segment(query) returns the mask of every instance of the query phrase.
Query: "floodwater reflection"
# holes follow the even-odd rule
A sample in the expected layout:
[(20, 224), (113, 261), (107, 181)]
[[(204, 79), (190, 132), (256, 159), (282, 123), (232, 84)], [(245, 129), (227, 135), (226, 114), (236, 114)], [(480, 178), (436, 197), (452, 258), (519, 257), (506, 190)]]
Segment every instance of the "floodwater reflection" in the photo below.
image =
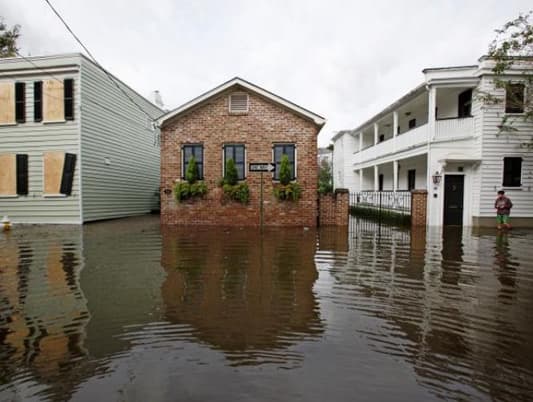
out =
[(315, 230), (268, 230), (262, 235), (254, 229), (194, 228), (160, 227), (157, 217), (144, 217), (72, 227), (53, 226), (17, 227), (11, 234), (0, 233), (0, 400), (185, 400), (236, 401), (259, 400), (351, 401), (358, 398), (369, 400), (532, 400), (533, 377), (533, 231), (501, 232), (460, 228), (405, 230), (353, 219), (349, 231), (330, 228)]

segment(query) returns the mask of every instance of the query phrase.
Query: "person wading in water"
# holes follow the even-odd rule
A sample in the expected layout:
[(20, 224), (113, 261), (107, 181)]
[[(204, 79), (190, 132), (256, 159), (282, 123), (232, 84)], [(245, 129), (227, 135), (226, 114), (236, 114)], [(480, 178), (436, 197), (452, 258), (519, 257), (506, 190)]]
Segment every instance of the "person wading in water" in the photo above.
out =
[(494, 206), (497, 211), (497, 228), (500, 229), (505, 228), (510, 230), (511, 226), (509, 220), (510, 211), (513, 205), (510, 199), (505, 196), (505, 192), (503, 190), (499, 190)]

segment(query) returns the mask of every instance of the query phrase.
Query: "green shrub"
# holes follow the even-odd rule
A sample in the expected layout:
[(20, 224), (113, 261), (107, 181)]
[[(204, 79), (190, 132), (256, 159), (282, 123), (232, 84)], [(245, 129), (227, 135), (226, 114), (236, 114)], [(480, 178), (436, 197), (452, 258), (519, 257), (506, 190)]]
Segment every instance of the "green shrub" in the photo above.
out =
[(204, 181), (197, 181), (191, 184), (186, 181), (181, 181), (176, 184), (174, 189), (175, 197), (178, 202), (193, 198), (200, 198), (206, 195), (208, 191), (207, 186)]
[(238, 176), (238, 171), (235, 165), (235, 164), (234, 160), (230, 158), (226, 161), (224, 180), (224, 184), (228, 184), (233, 186), (237, 184), (239, 179)]
[(193, 184), (197, 181), (199, 177), (199, 173), (197, 164), (195, 159), (193, 155), (189, 160), (188, 163), (185, 175), (186, 180), (189, 184)]
[(248, 204), (250, 196), (249, 188), (247, 182), (243, 182), (235, 185), (225, 184), (222, 186), (224, 194), (224, 199), (239, 202), (243, 204)]
[(292, 176), (291, 173), (289, 159), (287, 155), (283, 154), (281, 158), (280, 165), (279, 179), (281, 184), (285, 186), (289, 184), (291, 181)]
[(280, 184), (275, 186), (273, 191), (275, 196), (278, 201), (286, 201), (284, 200), (292, 201), (296, 201), (300, 199), (302, 190), (300, 185), (295, 182), (290, 183), (290, 181), (287, 185)]
[(319, 173), (318, 192), (321, 194), (330, 194), (333, 192), (333, 188), (331, 166), (326, 160), (323, 160), (320, 166)]

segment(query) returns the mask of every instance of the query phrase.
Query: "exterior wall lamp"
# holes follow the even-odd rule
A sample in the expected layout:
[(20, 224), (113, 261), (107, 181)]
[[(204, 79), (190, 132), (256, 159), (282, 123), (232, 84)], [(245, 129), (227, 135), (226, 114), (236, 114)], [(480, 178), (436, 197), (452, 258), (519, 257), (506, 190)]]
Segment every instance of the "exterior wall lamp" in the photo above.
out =
[(432, 180), (435, 185), (439, 185), (441, 181), (442, 177), (442, 175), (437, 171), (433, 174), (432, 179)]

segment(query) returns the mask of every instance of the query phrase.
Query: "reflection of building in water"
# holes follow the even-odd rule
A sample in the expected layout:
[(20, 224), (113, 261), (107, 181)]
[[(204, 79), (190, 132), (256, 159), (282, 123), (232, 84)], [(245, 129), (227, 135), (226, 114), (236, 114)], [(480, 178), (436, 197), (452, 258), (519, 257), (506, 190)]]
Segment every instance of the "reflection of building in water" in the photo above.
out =
[(161, 287), (165, 306), (165, 316), (170, 322), (192, 325), (196, 337), (212, 346), (225, 352), (228, 359), (233, 360), (235, 364), (255, 364), (268, 361), (278, 362), (300, 359), (285, 352), (281, 354), (271, 353), (273, 349), (285, 349), (294, 342), (309, 336), (313, 337), (323, 332), (319, 308), (313, 292), (313, 285), (318, 276), (314, 263), (314, 254), (316, 246), (316, 231), (304, 232), (300, 229), (268, 231), (262, 236), (256, 231), (234, 229), (228, 230), (193, 230), (182, 228), (163, 228), (163, 241), (162, 264), (168, 275)]
[(527, 267), (521, 267), (517, 260), (523, 261), (531, 242), (532, 235), (515, 233), (506, 239), (495, 236), (494, 232), (472, 233), (469, 228), (448, 228), (441, 230), (403, 232), (390, 227), (370, 230), (371, 222), (352, 226), (348, 262), (343, 270), (336, 267), (337, 286), (352, 285), (362, 300), (352, 306), (385, 321), (387, 325), (371, 330), (364, 328), (360, 331), (368, 336), (377, 351), (389, 355), (400, 356), (413, 365), (418, 381), (438, 396), (465, 398), (472, 392), (461, 393), (469, 388), (487, 394), (496, 399), (508, 399), (511, 394), (516, 401), (525, 398), (527, 389), (533, 389), (531, 380), (533, 347), (523, 339), (524, 333), (533, 336), (533, 293), (529, 284), (531, 275)]
[(0, 248), (2, 252), (0, 256), (0, 366), (2, 383), (11, 382), (14, 375), (28, 369), (40, 383), (49, 386), (52, 393), (63, 394), (69, 378), (85, 353), (83, 346), (84, 329), (89, 319), (85, 298), (79, 287), (79, 273), (81, 269), (81, 233), (78, 227), (58, 227), (52, 232), (35, 233), (40, 229), (18, 227), (17, 231), (0, 238)]

